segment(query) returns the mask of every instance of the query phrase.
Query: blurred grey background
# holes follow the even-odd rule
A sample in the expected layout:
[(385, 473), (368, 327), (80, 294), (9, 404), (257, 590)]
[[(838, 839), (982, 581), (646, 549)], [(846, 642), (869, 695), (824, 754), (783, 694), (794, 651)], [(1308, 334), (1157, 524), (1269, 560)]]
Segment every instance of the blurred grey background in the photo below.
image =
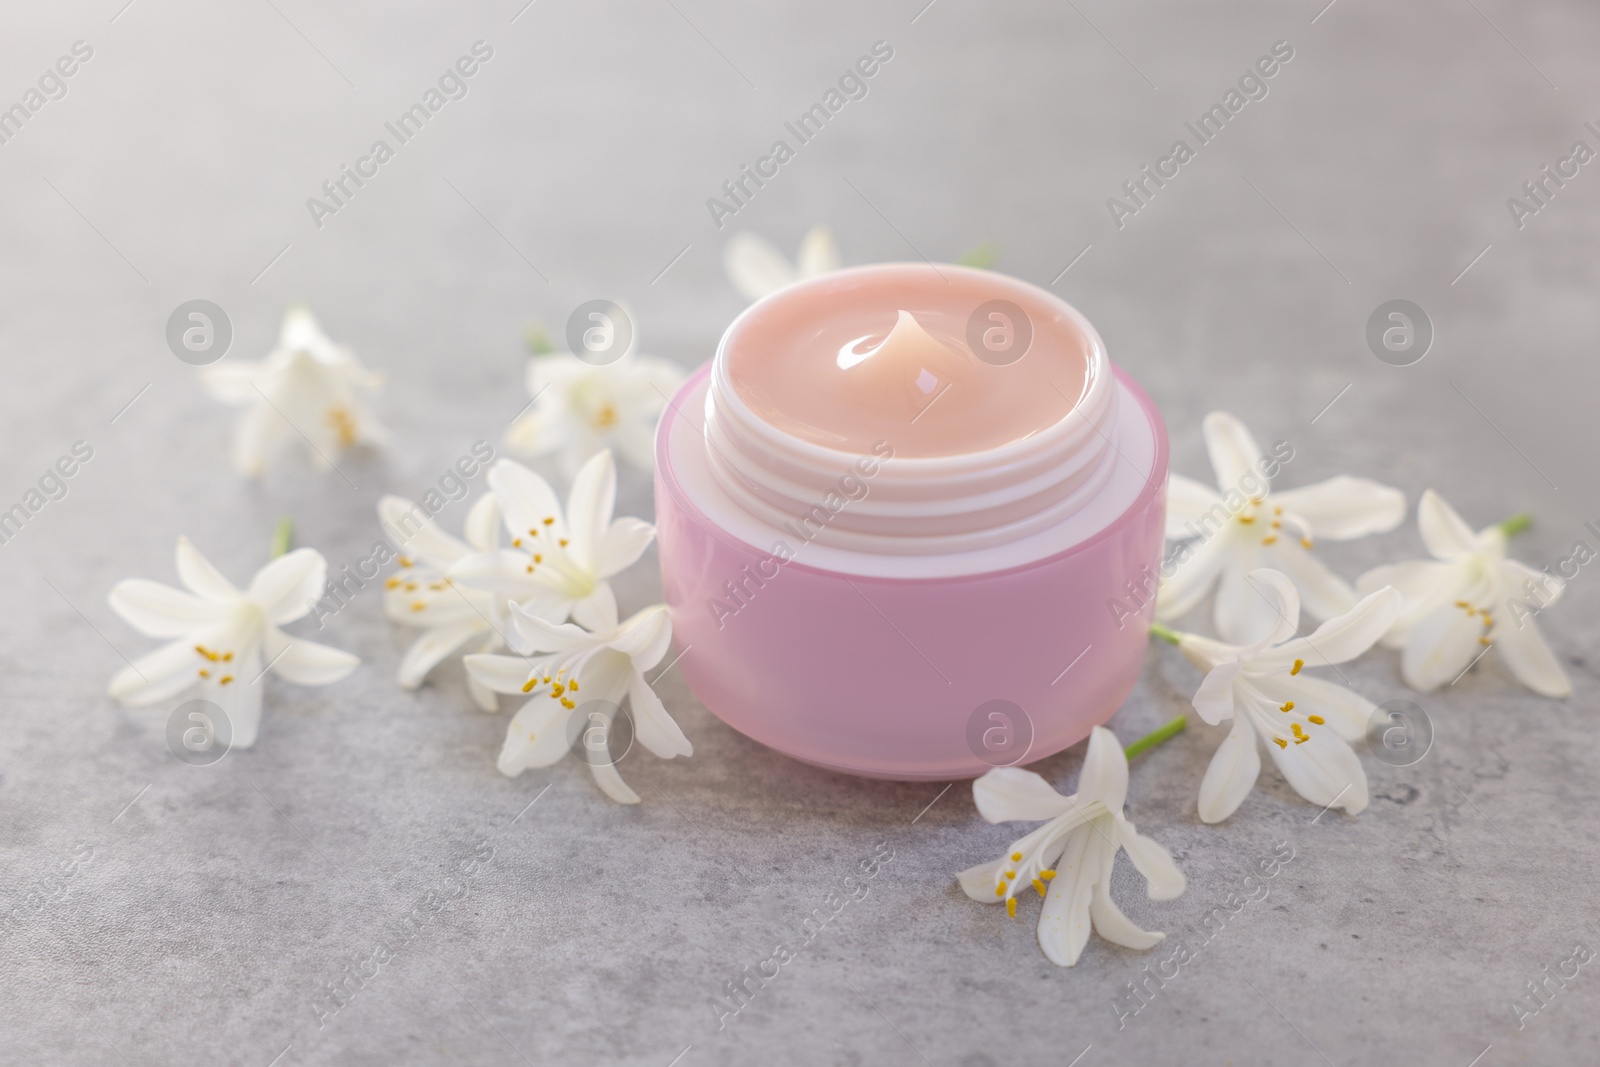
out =
[[(1318, 816), (1270, 771), (1233, 821), (1202, 827), (1193, 798), (1220, 731), (1198, 725), (1134, 765), (1128, 815), (1173, 851), (1190, 878), (1185, 897), (1157, 905), (1123, 860), (1113, 884), (1132, 919), (1187, 943), (1198, 957), (1121, 1028), (1113, 1002), (1155, 960), (1093, 939), (1076, 969), (1057, 970), (1036, 949), (1032, 919), (967, 902), (952, 877), (1016, 836), (977, 819), (967, 787), (855, 781), (792, 763), (721, 726), (669, 671), (662, 692), (697, 749), (692, 760), (626, 762), (642, 806), (612, 806), (574, 761), (509, 781), (493, 768), (505, 720), (471, 711), (457, 666), (414, 695), (391, 682), (406, 641), (370, 597), (316, 636), (362, 655), (359, 673), (326, 690), (270, 683), (260, 742), (210, 768), (187, 767), (166, 751), (162, 713), (131, 715), (102, 695), (121, 659), (152, 647), (105, 607), (113, 582), (134, 575), (171, 581), (173, 540), (184, 532), (238, 581), (261, 564), (278, 515), (336, 564), (366, 554), (382, 492), (418, 496), (478, 438), (495, 442), (524, 402), (522, 331), (600, 296), (628, 302), (647, 351), (698, 366), (741, 305), (720, 265), (728, 234), (750, 228), (791, 252), (812, 222), (835, 228), (847, 262), (954, 257), (993, 241), (1001, 270), (1049, 287), (1080, 307), (1166, 413), (1179, 472), (1209, 479), (1198, 421), (1217, 407), (1298, 448), (1286, 486), (1345, 471), (1441, 493), (1479, 526), (1526, 508), (1538, 517), (1515, 551), (1537, 566), (1565, 556), (1600, 510), (1594, 466), (1600, 163), (1587, 164), (1519, 228), (1506, 202), (1600, 125), (1600, 11), (1579, 2), (1302, 0), (1292, 3), (926, 2), (726, 5), (690, 0), (315, 4), (300, 0), (73, 0), (8, 8), (0, 19), (0, 108), (12, 105), (78, 40), (94, 54), (0, 149), (0, 506), (10, 506), (78, 439), (95, 457), (0, 553), (0, 1059), (72, 1064), (604, 1063), (608, 1064), (1423, 1063), (1453, 1066), (1593, 1061), (1599, 981), (1586, 967), (1520, 1021), (1511, 1004), (1596, 937), (1595, 578), (1587, 567), (1541, 622), (1575, 682), (1565, 703), (1532, 698), (1490, 657), (1446, 693), (1410, 694), (1388, 652), (1348, 669), (1368, 697), (1417, 699), (1437, 732), (1428, 757), (1406, 769), (1365, 758), (1375, 799), (1360, 817)], [(248, 485), (226, 461), (234, 413), (209, 401), (163, 340), (172, 308), (200, 296), (224, 306), (236, 329), (230, 359), (260, 358), (296, 300), (389, 380), (377, 408), (396, 435), (387, 453), (340, 462), (353, 484), (293, 462)], [(704, 204), (881, 39), (894, 60), (721, 231)], [(480, 39), (494, 57), (337, 215), (315, 226), (305, 204)], [(1106, 204), (1280, 40), (1295, 58), (1120, 230)], [(721, 1031), (710, 1002), (773, 953), (882, 840), (895, 852), (876, 879)], [(485, 840), (493, 861), (333, 1018), (313, 1007)], [(1112, 725), (1125, 742), (1184, 709), (1199, 676), (1165, 647)], [(1426, 359), (1396, 368), (1367, 349), (1367, 317), (1391, 298), (1418, 303), (1438, 334)], [(1295, 859), (1209, 941), (1203, 921), (1283, 841)], [(1344, 574), (1421, 552), (1411, 521), (1398, 533), (1328, 550)], [(653, 555), (618, 587), (626, 611), (658, 597)], [(625, 475), (623, 510), (649, 514), (648, 480)], [(1036, 768), (1070, 786), (1081, 748)]]

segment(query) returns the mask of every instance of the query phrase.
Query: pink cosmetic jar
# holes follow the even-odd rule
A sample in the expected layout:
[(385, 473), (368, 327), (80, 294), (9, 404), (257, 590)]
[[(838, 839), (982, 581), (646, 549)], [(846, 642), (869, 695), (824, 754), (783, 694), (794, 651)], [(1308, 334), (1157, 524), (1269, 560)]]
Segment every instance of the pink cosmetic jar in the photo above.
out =
[[(790, 286), (753, 304), (729, 326), (712, 361), (692, 376), (664, 411), (656, 434), (656, 514), (663, 584), (685, 681), (714, 714), (744, 735), (801, 761), (858, 776), (947, 781), (1043, 758), (1073, 745), (1111, 717), (1134, 685), (1143, 664), (1162, 548), (1168, 447), (1164, 425), (1148, 396), (1109, 357), (1088, 319), (1049, 291), (996, 273), (946, 265), (886, 264), (834, 272)], [(849, 389), (856, 360), (871, 370), (884, 402), (787, 411), (803, 391), (769, 386), (812, 373)], [(1037, 401), (1059, 367), (1059, 414)], [(949, 438), (990, 442), (970, 452), (937, 447), (947, 425)], [(1008, 427), (1005, 412), (1013, 409), (1047, 421)], [(896, 419), (909, 411), (903, 435), (915, 448), (897, 446)], [(855, 431), (865, 421), (878, 436), (868, 444)], [(820, 353), (812, 364), (795, 365), (809, 345)], [(769, 388), (751, 384), (752, 368), (763, 369)], [(862, 322), (882, 324), (854, 338)]]

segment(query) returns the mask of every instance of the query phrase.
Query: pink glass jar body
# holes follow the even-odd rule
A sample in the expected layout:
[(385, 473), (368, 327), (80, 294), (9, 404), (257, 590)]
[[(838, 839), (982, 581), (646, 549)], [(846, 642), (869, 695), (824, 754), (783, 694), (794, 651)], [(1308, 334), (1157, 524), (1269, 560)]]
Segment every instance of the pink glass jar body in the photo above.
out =
[[(1098, 532), (1063, 552), (989, 572), (948, 577), (883, 578), (818, 569), (797, 560), (779, 563), (771, 553), (732, 536), (695, 506), (676, 473), (671, 437), (709, 373), (709, 365), (691, 378), (663, 415), (656, 442), (656, 516), (663, 583), (685, 679), (702, 702), (724, 722), (760, 743), (805, 762), (852, 774), (893, 779), (944, 780), (977, 776), (993, 766), (1031, 762), (1062, 751), (1110, 718), (1136, 683), (1145, 655), (1163, 537), (1168, 448), (1164, 426), (1151, 400), (1118, 368), (1116, 382), (1148, 422), (1151, 435), (1150, 468), (1132, 504), (1104, 518)], [(709, 609), (713, 602), (727, 603), (726, 581), (740, 576), (747, 595), (733, 616)]]

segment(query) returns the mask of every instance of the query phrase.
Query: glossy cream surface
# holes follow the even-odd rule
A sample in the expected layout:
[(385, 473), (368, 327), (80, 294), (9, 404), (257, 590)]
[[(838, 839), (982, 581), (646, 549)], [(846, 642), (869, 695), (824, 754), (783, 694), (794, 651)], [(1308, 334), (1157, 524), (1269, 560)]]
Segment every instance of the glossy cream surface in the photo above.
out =
[[(783, 292), (755, 307), (730, 331), (724, 354), (733, 389), (753, 414), (777, 429), (812, 443), (849, 452), (869, 452), (877, 442), (888, 441), (897, 457), (937, 457), (979, 452), (1029, 437), (1063, 420), (1077, 405), (1089, 383), (1092, 343), (1068, 316), (997, 275), (906, 266), (895, 270), (841, 273), (836, 283)], [(1022, 358), (1003, 364), (980, 358), (969, 345), (969, 323), (987, 301), (1008, 299), (1025, 314), (1033, 336)], [(978, 315), (981, 325), (1003, 344), (1007, 322)]]

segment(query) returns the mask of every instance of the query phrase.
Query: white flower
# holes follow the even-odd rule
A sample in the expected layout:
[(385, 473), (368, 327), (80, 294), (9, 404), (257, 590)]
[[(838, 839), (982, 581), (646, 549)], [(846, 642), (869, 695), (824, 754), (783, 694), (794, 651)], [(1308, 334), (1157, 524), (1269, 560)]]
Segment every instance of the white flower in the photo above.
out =
[(249, 408), (236, 430), (233, 453), (236, 467), (247, 476), (258, 476), (283, 447), (298, 442), (305, 445), (313, 462), (326, 469), (337, 451), (361, 444), (383, 444), (385, 432), (361, 398), (381, 385), (381, 376), (367, 369), (350, 349), (332, 343), (305, 308), (295, 308), (286, 313), (277, 348), (260, 362), (222, 362), (202, 368), (202, 382), (216, 400)]
[(795, 265), (791, 264), (775, 246), (763, 238), (746, 232), (733, 234), (725, 249), (724, 263), (729, 279), (740, 294), (753, 302), (798, 281), (840, 269), (840, 256), (834, 236), (829, 228), (818, 223), (803, 236)]
[[(465, 521), (465, 542), (443, 532), (420, 505), (396, 496), (385, 496), (379, 503), (379, 515), (387, 537), (399, 549), (401, 572), (386, 581), (385, 610), (394, 621), (426, 631), (410, 646), (399, 667), (398, 680), (405, 689), (417, 689), (434, 667), (475, 637), (484, 637), (476, 652), (493, 652), (505, 646), (501, 634), (509, 624), (506, 599), (488, 591), (462, 587), (445, 573), (455, 564), (475, 553), (492, 553), (499, 549), (500, 512), (494, 495), (484, 495), (472, 506)], [(497, 697), (468, 674), (468, 689), (478, 706), (488, 712), (498, 710)]]
[(1308, 614), (1323, 620), (1348, 611), (1357, 599), (1354, 589), (1312, 555), (1313, 536), (1344, 541), (1394, 529), (1405, 517), (1405, 498), (1401, 492), (1366, 479), (1340, 476), (1305, 487), (1271, 493), (1268, 480), (1287, 458), (1276, 452), (1268, 459), (1238, 418), (1215, 411), (1204, 419), (1204, 435), (1221, 494), (1178, 474), (1169, 476), (1166, 536), (1172, 540), (1194, 539), (1174, 575), (1160, 584), (1157, 616), (1170, 620), (1182, 616), (1218, 585), (1213, 621), (1221, 638), (1237, 644), (1246, 643), (1277, 621), (1266, 601), (1244, 580), (1247, 572), (1268, 567), (1286, 573), (1296, 586)]
[(1266, 739), (1268, 752), (1289, 784), (1308, 801), (1358, 814), (1368, 803), (1367, 781), (1359, 761), (1348, 743), (1364, 737), (1375, 704), (1341, 686), (1302, 673), (1303, 669), (1349, 662), (1371, 647), (1391, 624), (1402, 603), (1399, 592), (1386, 586), (1371, 593), (1346, 613), (1326, 621), (1309, 637), (1296, 637), (1300, 600), (1292, 582), (1279, 572), (1259, 569), (1246, 576), (1256, 594), (1269, 604), (1277, 622), (1264, 638), (1243, 647), (1183, 633), (1178, 646), (1191, 663), (1207, 673), (1192, 701), (1201, 718), (1213, 725), (1232, 719), (1232, 729), (1215, 753), (1200, 788), (1198, 808), (1203, 822), (1217, 823), (1233, 813), (1253, 787), (1260, 773), (1258, 738)]
[[(1402, 673), (1407, 684), (1421, 691), (1432, 690), (1456, 678), (1493, 645), (1517, 679), (1537, 693), (1557, 698), (1569, 695), (1571, 685), (1532, 617), (1561, 596), (1565, 582), (1506, 556), (1507, 534), (1503, 523), (1475, 532), (1436, 492), (1428, 490), (1418, 505), (1418, 529), (1434, 561), (1417, 560), (1377, 568), (1358, 579), (1361, 590), (1389, 584), (1400, 590), (1405, 603), (1383, 643), (1402, 650)], [(1512, 623), (1494, 614), (1503, 605)]]
[(1031, 884), (1044, 898), (1038, 926), (1038, 940), (1048, 959), (1060, 966), (1075, 965), (1087, 941), (1091, 926), (1105, 939), (1132, 949), (1149, 949), (1166, 935), (1137, 928), (1110, 897), (1110, 880), (1116, 853), (1122, 849), (1147, 881), (1150, 899), (1169, 900), (1183, 894), (1186, 879), (1163, 847), (1138, 833), (1122, 813), (1128, 782), (1128, 766), (1122, 749), (1109, 729), (1094, 727), (1075, 795), (1063, 796), (1036, 773), (1008, 767), (988, 771), (973, 784), (974, 799), (982, 817), (990, 822), (1050, 820), (1011, 845), (1002, 860), (964, 870), (958, 877), (963, 890), (973, 899), (993, 904), (1005, 900), (1009, 914), (1015, 915), (1017, 887)]
[(654, 429), (658, 417), (686, 377), (679, 367), (668, 360), (630, 353), (610, 364), (594, 365), (568, 352), (533, 356), (527, 369), (527, 390), (534, 400), (531, 409), (514, 419), (504, 440), (510, 450), (530, 458), (557, 453), (566, 476), (571, 477), (588, 459), (603, 448), (615, 448), (625, 459), (643, 470), (653, 470)]
[(639, 803), (639, 798), (622, 780), (613, 763), (624, 755), (609, 753), (609, 738), (622, 700), (628, 700), (636, 741), (661, 758), (692, 755), (693, 748), (642, 675), (661, 661), (671, 641), (671, 624), (664, 605), (650, 607), (596, 634), (571, 624), (553, 624), (513, 604), (513, 648), (524, 656), (476, 655), (465, 657), (466, 668), (483, 684), (496, 692), (535, 694), (512, 719), (497, 765), (502, 773), (512, 777), (531, 767), (544, 767), (558, 762), (581, 733), (586, 759), (597, 783), (610, 798), (621, 803)]
[(525, 610), (557, 624), (571, 618), (592, 631), (612, 627), (618, 622), (615, 596), (607, 580), (638, 561), (655, 536), (654, 526), (632, 516), (613, 520), (617, 474), (609, 450), (590, 458), (573, 481), (565, 516), (551, 487), (542, 477), (514, 461), (499, 460), (486, 476), (511, 537), (511, 546), (465, 555), (447, 568), (446, 576), (463, 585), (486, 590), (520, 604)]
[(150, 636), (177, 639), (120, 670), (109, 685), (110, 695), (129, 706), (145, 706), (191, 692), (220, 706), (228, 716), (234, 747), (250, 748), (258, 732), (266, 667), (289, 681), (304, 685), (325, 685), (347, 676), (359, 663), (357, 656), (286, 635), (277, 627), (305, 616), (323, 591), (327, 563), (317, 551), (305, 547), (275, 559), (257, 573), (245, 591), (239, 591), (208, 562), (185, 536), (177, 543), (177, 573), (187, 591), (140, 578), (120, 581), (109, 594), (110, 605), (129, 625)]

